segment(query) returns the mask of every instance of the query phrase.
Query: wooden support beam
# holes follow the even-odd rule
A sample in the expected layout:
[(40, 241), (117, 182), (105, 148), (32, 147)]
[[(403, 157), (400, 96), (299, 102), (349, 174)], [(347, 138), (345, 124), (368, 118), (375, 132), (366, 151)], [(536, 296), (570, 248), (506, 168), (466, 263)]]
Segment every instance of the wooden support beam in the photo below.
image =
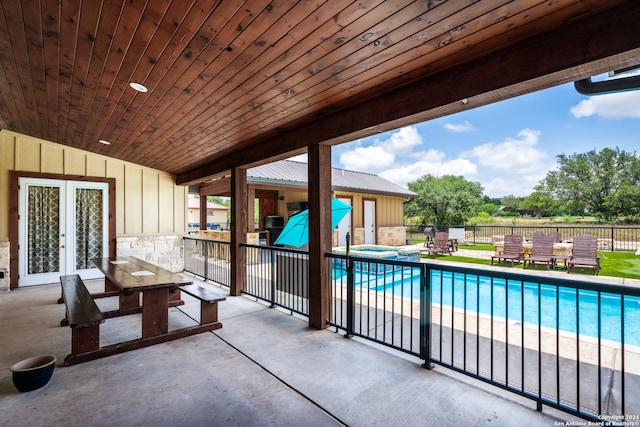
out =
[(326, 328), (329, 317), (329, 280), (324, 258), (325, 253), (331, 251), (332, 236), (331, 221), (331, 147), (323, 145), (314, 145), (309, 147), (308, 178), (309, 186), (308, 190), (309, 214), (309, 326), (318, 329)]
[(244, 286), (244, 267), (242, 261), (242, 251), (239, 245), (246, 243), (247, 229), (247, 218), (248, 212), (246, 192), (247, 182), (247, 176), (246, 169), (242, 168), (233, 168), (231, 178), (231, 245), (230, 250), (231, 264), (231, 272), (230, 295), (235, 296), (240, 296)]
[(206, 230), (207, 228), (207, 196), (200, 195), (199, 202), (199, 229), (202, 230)]

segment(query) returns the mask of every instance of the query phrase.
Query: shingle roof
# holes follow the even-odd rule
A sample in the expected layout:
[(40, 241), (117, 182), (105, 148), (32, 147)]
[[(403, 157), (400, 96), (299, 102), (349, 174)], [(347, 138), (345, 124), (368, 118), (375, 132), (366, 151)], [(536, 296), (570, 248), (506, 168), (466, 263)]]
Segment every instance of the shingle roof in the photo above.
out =
[[(375, 194), (389, 195), (407, 198), (416, 198), (417, 194), (382, 178), (377, 175), (340, 169), (332, 167), (332, 184), (333, 190)], [(282, 160), (252, 168), (247, 170), (247, 181), (257, 183), (267, 183), (306, 187), (308, 176), (306, 163), (287, 160)]]

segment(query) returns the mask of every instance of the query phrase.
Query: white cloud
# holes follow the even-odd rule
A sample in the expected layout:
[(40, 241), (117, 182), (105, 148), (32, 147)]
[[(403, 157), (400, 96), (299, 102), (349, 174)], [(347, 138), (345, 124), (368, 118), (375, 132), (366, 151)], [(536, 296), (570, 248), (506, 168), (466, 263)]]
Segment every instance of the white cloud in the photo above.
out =
[(375, 145), (382, 147), (387, 152), (395, 154), (393, 155), (412, 153), (413, 148), (422, 144), (422, 137), (414, 126), (409, 126), (400, 129), (396, 132), (393, 132), (388, 139), (380, 142), (376, 141)]
[(640, 118), (640, 92), (636, 91), (634, 92), (625, 92), (602, 95), (594, 96), (582, 101), (578, 104), (570, 109), (571, 113), (577, 118), (596, 116), (609, 119)]
[(356, 142), (356, 148), (342, 152), (339, 156), (339, 160), (345, 169), (374, 173), (377, 173), (386, 169), (393, 165), (398, 155), (403, 155), (410, 154), (415, 147), (422, 144), (422, 137), (414, 126), (408, 126), (390, 134), (387, 140), (376, 140), (371, 146), (363, 147), (361, 141)]
[(395, 160), (395, 154), (387, 152), (382, 147), (373, 145), (368, 147), (358, 147), (351, 151), (344, 152), (340, 156), (340, 161), (344, 166), (345, 169), (365, 172), (382, 170), (392, 165)]
[(475, 128), (472, 124), (467, 121), (463, 122), (465, 123), (452, 124), (454, 123), (448, 123), (444, 125), (445, 130), (456, 133), (469, 132), (475, 130)]
[(451, 160), (445, 160), (445, 154), (436, 150), (429, 150), (420, 154), (420, 160), (414, 163), (400, 166), (380, 172), (380, 176), (400, 186), (407, 187), (407, 184), (420, 178), (425, 175), (430, 174), (434, 176), (453, 175), (458, 176), (462, 176), (472, 181), (477, 174), (477, 166), (468, 160), (459, 158)]
[(477, 159), (479, 164), (498, 170), (516, 173), (520, 176), (524, 176), (540, 170), (548, 170), (547, 157), (547, 153), (536, 148), (540, 134), (540, 132), (529, 129), (524, 129), (518, 133), (518, 139), (508, 138), (503, 142), (498, 143), (492, 142), (480, 145), (467, 152), (463, 153), (463, 157), (472, 157)]

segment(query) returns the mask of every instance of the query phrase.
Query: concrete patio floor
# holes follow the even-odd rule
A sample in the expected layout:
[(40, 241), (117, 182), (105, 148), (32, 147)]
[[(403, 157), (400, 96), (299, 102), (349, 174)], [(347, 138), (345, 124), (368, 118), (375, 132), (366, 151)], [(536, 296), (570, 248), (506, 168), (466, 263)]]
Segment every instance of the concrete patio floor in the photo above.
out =
[[(429, 371), (423, 368), (419, 359), (356, 339), (346, 339), (332, 329), (319, 331), (309, 328), (305, 319), (244, 297), (230, 297), (219, 305), (223, 329), (69, 367), (62, 367), (64, 357), (70, 352), (71, 330), (58, 324), (64, 316), (64, 306), (55, 303), (61, 291), (58, 284), (18, 289), (0, 295), (0, 425), (5, 426), (269, 426), (321, 426), (340, 425), (363, 426), (411, 426), (488, 425), (551, 426), (558, 422), (585, 421), (546, 407), (542, 413), (535, 411), (535, 403), (439, 367)], [(52, 353), (59, 358), (50, 384), (30, 393), (19, 393), (12, 384), (10, 366), (23, 358)], [(101, 327), (101, 343), (105, 345), (139, 336), (140, 315), (108, 319)], [(183, 294), (185, 305), (171, 310), (169, 327), (173, 328), (196, 323), (188, 316), (198, 317), (199, 303)], [(97, 300), (102, 310), (115, 308), (115, 298)], [(102, 281), (92, 281), (87, 284), (95, 292), (102, 290)], [(209, 284), (205, 284), (221, 293), (227, 291)]]

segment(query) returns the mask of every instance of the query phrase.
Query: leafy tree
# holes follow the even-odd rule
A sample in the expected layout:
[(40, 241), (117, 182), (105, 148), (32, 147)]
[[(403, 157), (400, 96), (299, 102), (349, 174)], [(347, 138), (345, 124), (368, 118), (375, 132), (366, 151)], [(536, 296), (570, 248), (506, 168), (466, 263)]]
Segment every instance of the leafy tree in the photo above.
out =
[(554, 206), (555, 202), (551, 196), (547, 193), (538, 191), (535, 191), (528, 196), (522, 199), (520, 206), (522, 210), (534, 212), (537, 218), (541, 218), (543, 211), (549, 210)]
[(482, 187), (479, 183), (468, 181), (460, 176), (447, 175), (440, 177), (436, 177), (429, 174), (422, 177), (415, 181), (408, 184), (408, 188), (420, 196), (408, 203), (406, 209), (406, 213), (411, 216), (420, 216), (424, 224), (462, 225), (475, 214), (482, 201)]
[[(499, 209), (499, 205), (489, 202), (485, 202), (478, 207), (478, 212), (481, 213), (485, 213), (489, 215), (489, 216), (493, 216), (496, 215)], [(485, 199), (486, 201), (486, 197), (485, 195)]]
[(509, 195), (501, 198), (501, 202), (504, 211), (509, 212), (519, 213), (521, 209), (520, 205), (522, 199), (513, 195)]
[(625, 185), (636, 186), (640, 184), (640, 159), (636, 153), (630, 153), (617, 149), (606, 148), (599, 152), (593, 150), (586, 153), (576, 154), (569, 156), (564, 154), (558, 155), (558, 169), (549, 172), (537, 189), (548, 192), (557, 199), (566, 202), (571, 201), (572, 206), (583, 206), (591, 214), (604, 221), (609, 221), (624, 213), (619, 204), (612, 201), (613, 194)]
[(483, 197), (483, 202), (484, 204), (488, 204), (490, 203), (495, 205), (498, 206), (501, 204), (501, 199), (499, 198), (490, 198), (489, 196), (485, 195)]
[(635, 185), (623, 184), (618, 190), (606, 197), (605, 204), (609, 210), (620, 213), (622, 215), (626, 216), (626, 220), (630, 222), (636, 222), (640, 221), (640, 187)]

